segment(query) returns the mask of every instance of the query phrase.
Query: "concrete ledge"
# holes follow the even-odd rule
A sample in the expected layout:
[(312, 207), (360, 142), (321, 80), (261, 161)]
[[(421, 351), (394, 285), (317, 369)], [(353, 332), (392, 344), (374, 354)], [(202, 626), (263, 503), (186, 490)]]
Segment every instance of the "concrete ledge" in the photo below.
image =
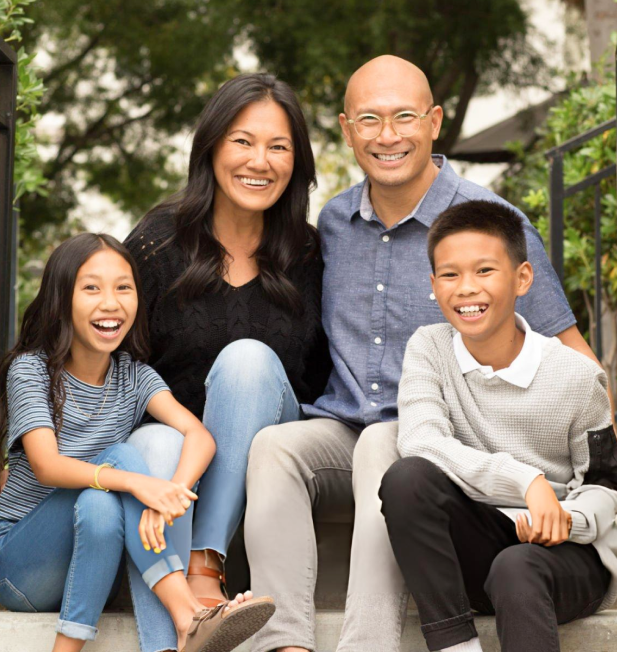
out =
[[(49, 652), (53, 646), (55, 623), (58, 615), (50, 613), (31, 614), (0, 612), (0, 652)], [(597, 615), (565, 625), (560, 628), (561, 652), (614, 652), (617, 648), (617, 611), (606, 611)], [(99, 623), (100, 633), (96, 641), (87, 644), (85, 650), (89, 652), (139, 652), (136, 630), (132, 614), (122, 613), (104, 613)], [(318, 615), (317, 638), (319, 652), (335, 652), (343, 619), (342, 611), (320, 611)], [(426, 647), (419, 629), (419, 621), (416, 612), (409, 612), (401, 652), (424, 652)], [(479, 616), (476, 621), (484, 652), (500, 652), (495, 630), (494, 618)], [(237, 652), (249, 652), (251, 646), (248, 642), (237, 648)]]

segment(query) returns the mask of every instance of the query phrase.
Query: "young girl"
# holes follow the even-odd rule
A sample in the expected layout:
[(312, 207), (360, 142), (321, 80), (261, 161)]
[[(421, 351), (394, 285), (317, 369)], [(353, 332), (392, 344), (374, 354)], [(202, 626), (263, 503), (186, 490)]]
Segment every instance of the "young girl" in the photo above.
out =
[[(120, 573), (124, 551), (168, 612), (176, 628), (178, 649), (187, 652), (224, 652), (232, 649), (259, 629), (275, 611), (270, 598), (251, 599), (250, 591), (214, 608), (203, 610), (187, 585), (179, 555), (164, 537), (164, 526), (182, 515), (197, 497), (189, 488), (199, 479), (215, 454), (215, 442), (199, 420), (175, 400), (159, 375), (141, 361), (148, 355), (145, 311), (139, 300), (140, 287), (135, 265), (127, 249), (110, 236), (85, 233), (69, 239), (54, 251), (45, 269), (40, 292), (25, 313), (19, 341), (0, 364), (0, 447), (8, 452), (9, 477), (0, 495), (0, 604), (14, 611), (61, 611), (53, 652), (77, 652), (97, 634), (96, 624)], [(124, 443), (147, 411), (157, 420), (180, 431), (185, 437), (179, 465), (172, 481), (153, 478), (136, 449)], [(139, 625), (140, 603), (134, 605)]]

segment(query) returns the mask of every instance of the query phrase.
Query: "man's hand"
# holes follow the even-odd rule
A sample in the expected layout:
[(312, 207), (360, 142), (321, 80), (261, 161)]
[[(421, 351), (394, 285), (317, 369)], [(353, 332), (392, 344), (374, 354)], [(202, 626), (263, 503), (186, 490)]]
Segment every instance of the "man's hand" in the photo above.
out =
[(532, 523), (530, 527), (525, 515), (521, 514), (517, 517), (516, 528), (518, 537), (521, 542), (537, 543), (548, 547), (561, 544), (569, 538), (569, 534), (572, 523), (571, 515), (563, 510), (554, 491), (545, 477), (540, 475), (530, 485), (526, 494), (525, 499), (530, 512)]

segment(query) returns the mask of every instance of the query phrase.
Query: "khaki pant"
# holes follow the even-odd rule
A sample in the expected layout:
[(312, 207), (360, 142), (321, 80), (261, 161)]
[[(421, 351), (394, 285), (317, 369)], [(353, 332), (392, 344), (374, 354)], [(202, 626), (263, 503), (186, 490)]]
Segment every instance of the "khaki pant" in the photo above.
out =
[(337, 652), (395, 652), (399, 649), (407, 602), (407, 592), (391, 548), (378, 494), (383, 475), (399, 457), (396, 446), (398, 422), (374, 424), (358, 434), (346, 425), (331, 419), (312, 419), (264, 428), (254, 439), (250, 453), (247, 477), (247, 504), (245, 522), (245, 541), (251, 572), (251, 587), (256, 595), (270, 595), (276, 600), (277, 611), (270, 621), (255, 637), (253, 652), (269, 652), (283, 646), (296, 646), (315, 651), (315, 611), (313, 599), (317, 573), (317, 549), (313, 521), (350, 522), (355, 519), (345, 617)]

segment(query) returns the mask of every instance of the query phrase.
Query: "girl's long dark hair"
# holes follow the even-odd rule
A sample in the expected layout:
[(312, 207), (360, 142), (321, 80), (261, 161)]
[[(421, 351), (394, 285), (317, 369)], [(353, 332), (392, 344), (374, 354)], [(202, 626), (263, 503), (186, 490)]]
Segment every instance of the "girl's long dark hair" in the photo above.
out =
[[(175, 216), (175, 228), (173, 238), (185, 257), (186, 269), (169, 290), (176, 290), (180, 303), (191, 300), (206, 292), (219, 290), (224, 280), (226, 250), (213, 234), (213, 205), (216, 183), (213, 167), (213, 151), (216, 145), (226, 134), (231, 124), (240, 111), (250, 104), (270, 99), (285, 109), (291, 125), (294, 153), (294, 168), (289, 184), (275, 205), (265, 211), (262, 239), (254, 255), (259, 267), (261, 284), (265, 292), (273, 302), (294, 312), (301, 312), (301, 296), (287, 275), (291, 266), (318, 252), (318, 239), (316, 229), (307, 222), (309, 193), (315, 185), (315, 166), (306, 123), (299, 103), (291, 88), (271, 74), (256, 73), (240, 75), (225, 83), (214, 95), (203, 110), (197, 123), (190, 157), (188, 182), (184, 190), (154, 208), (146, 215), (142, 224), (150, 218), (163, 214)], [(133, 238), (140, 238), (141, 228), (134, 230)]]
[(19, 336), (16, 345), (0, 360), (0, 460), (6, 463), (6, 454), (4, 445), (8, 430), (8, 410), (7, 379), (9, 367), (15, 358), (24, 353), (41, 352), (45, 354), (49, 380), (49, 399), (52, 406), (52, 418), (57, 434), (62, 426), (62, 410), (65, 399), (62, 371), (69, 357), (73, 338), (72, 305), (76, 277), (81, 266), (95, 253), (106, 248), (115, 251), (130, 264), (135, 282), (138, 299), (138, 307), (134, 324), (117, 349), (126, 351), (136, 360), (146, 361), (149, 354), (146, 310), (141, 298), (141, 287), (137, 267), (131, 255), (124, 245), (111, 236), (103, 234), (82, 233), (63, 242), (51, 255), (44, 269), (40, 290), (35, 298), (25, 311)]

